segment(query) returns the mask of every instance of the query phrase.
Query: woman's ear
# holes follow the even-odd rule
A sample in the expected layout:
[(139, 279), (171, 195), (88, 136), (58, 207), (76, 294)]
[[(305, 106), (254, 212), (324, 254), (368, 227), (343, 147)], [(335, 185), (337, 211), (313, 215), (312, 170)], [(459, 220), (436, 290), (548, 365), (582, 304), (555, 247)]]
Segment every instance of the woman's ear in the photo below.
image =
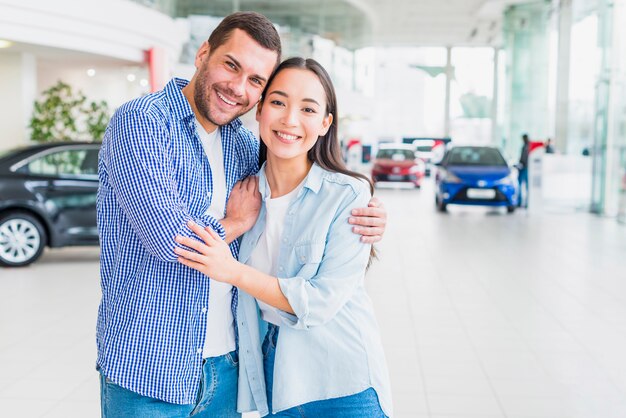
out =
[(322, 122), (322, 132), (320, 136), (325, 136), (333, 122), (333, 114), (329, 112), (328, 116), (325, 117)]

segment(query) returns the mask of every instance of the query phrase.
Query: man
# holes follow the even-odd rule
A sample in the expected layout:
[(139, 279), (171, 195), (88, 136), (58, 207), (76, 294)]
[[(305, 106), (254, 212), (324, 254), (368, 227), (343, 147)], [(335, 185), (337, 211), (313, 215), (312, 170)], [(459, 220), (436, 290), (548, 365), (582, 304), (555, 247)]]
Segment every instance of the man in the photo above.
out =
[[(238, 363), (235, 318), (237, 298), (235, 289), (218, 283), (176, 262), (174, 236), (179, 235), (195, 237), (186, 225), (188, 221), (213, 229), (230, 244), (235, 257), (238, 251), (237, 238), (254, 224), (260, 207), (257, 179), (247, 178), (258, 171), (258, 141), (237, 119), (256, 104), (271, 73), (280, 60), (281, 49), (279, 36), (271, 22), (260, 14), (245, 12), (227, 16), (197, 52), (195, 63), (197, 70), (190, 82), (174, 78), (162, 91), (128, 102), (115, 113), (105, 135), (99, 161), (98, 225), (101, 243), (101, 275), (102, 299), (99, 309), (97, 332), (98, 355), (97, 366), (101, 376), (101, 403), (103, 417), (237, 417), (237, 375)], [(384, 230), (385, 211), (378, 207), (360, 209), (352, 221), (365, 242), (376, 242)], [(239, 410), (262, 409), (249, 400), (240, 400)]]
[(518, 181), (519, 185), (518, 198), (518, 207), (527, 207), (528, 203), (528, 164), (529, 148), (530, 144), (528, 135), (526, 133), (522, 135), (523, 145), (521, 150), (520, 157), (518, 165)]

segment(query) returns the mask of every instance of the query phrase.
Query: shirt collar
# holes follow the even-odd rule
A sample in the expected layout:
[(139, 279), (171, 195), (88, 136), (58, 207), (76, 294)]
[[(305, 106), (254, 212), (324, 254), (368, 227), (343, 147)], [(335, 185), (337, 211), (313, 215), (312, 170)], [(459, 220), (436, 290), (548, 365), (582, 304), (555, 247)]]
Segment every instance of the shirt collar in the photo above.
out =
[[(170, 99), (172, 111), (176, 119), (183, 120), (195, 117), (193, 110), (189, 102), (181, 90), (188, 85), (190, 81), (179, 78), (174, 78), (165, 86), (164, 90), (168, 98)], [(238, 117), (226, 125), (235, 131), (237, 131), (242, 125), (242, 121)], [(220, 129), (225, 128), (222, 125)]]
[[(321, 187), (323, 178), (328, 173), (316, 163), (313, 164), (304, 181), (303, 188), (309, 188), (313, 193), (318, 193)], [(259, 191), (263, 201), (270, 197), (271, 191), (268, 184), (265, 170), (267, 162), (264, 162), (259, 172)]]

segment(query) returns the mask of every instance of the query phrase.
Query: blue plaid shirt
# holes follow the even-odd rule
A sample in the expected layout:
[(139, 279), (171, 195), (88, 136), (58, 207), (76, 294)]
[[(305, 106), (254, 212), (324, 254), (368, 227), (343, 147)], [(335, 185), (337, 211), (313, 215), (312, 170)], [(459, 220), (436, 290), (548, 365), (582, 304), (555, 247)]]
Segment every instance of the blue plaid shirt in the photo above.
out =
[[(189, 219), (203, 226), (210, 226), (223, 237), (225, 232), (221, 224), (206, 213), (211, 202), (212, 178), (210, 167), (195, 128), (193, 110), (181, 91), (188, 81), (173, 78), (163, 90), (129, 102), (116, 111), (105, 134), (99, 158), (99, 187), (97, 204), (98, 224), (101, 248), (101, 280), (102, 296), (97, 322), (98, 369), (116, 384), (139, 394), (178, 404), (191, 404), (195, 402), (202, 373), (202, 349), (205, 339), (208, 308), (209, 280), (206, 276), (178, 263), (174, 251), (176, 235), (194, 236), (185, 225)], [(222, 141), (227, 193), (237, 181), (258, 172), (258, 140), (237, 120), (220, 128)], [(238, 242), (232, 242), (231, 251), (238, 256)], [(233, 297), (233, 311), (237, 300)]]

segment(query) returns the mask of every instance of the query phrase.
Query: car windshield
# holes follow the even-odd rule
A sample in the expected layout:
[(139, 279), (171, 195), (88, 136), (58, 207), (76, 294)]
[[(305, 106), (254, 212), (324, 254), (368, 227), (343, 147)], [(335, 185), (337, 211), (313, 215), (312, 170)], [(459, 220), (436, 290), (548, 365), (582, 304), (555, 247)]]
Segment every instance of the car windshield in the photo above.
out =
[(382, 149), (377, 152), (376, 158), (381, 159), (391, 159), (395, 161), (411, 160), (415, 158), (414, 152), (410, 150), (400, 149)]
[(447, 165), (479, 166), (507, 166), (506, 162), (499, 151), (493, 148), (473, 147), (468, 147), (466, 148), (453, 148), (450, 153), (447, 159)]

